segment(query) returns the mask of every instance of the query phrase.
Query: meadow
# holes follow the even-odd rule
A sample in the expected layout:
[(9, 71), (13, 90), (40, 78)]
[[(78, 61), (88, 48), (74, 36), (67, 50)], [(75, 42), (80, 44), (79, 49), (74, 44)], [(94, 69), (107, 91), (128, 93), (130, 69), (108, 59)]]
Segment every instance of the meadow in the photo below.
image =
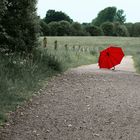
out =
[[(52, 47), (54, 47), (54, 43), (56, 39), (58, 43), (58, 51), (63, 50), (65, 49), (65, 45), (67, 45), (67, 47), (69, 50), (69, 52), (76, 52), (76, 50), (80, 50), (81, 53), (83, 53), (83, 56), (85, 56), (84, 54), (88, 53), (89, 51), (89, 53), (94, 55), (94, 59), (93, 57), (91, 62), (88, 61), (87, 64), (90, 63), (97, 63), (100, 51), (106, 48), (110, 45), (114, 45), (122, 48), (126, 56), (127, 55), (132, 55), (135, 62), (135, 65), (137, 69), (137, 72), (140, 72), (140, 37), (110, 37), (106, 36), (102, 37), (90, 37), (86, 36), (88, 37), (47, 37), (48, 50), (52, 50)], [(73, 47), (74, 45), (76, 49), (74, 51)], [(40, 39), (42, 43), (43, 36), (41, 39)], [(80, 49), (79, 47), (80, 45)]]
[(24, 101), (28, 101), (33, 95), (37, 94), (42, 87), (47, 85), (47, 81), (53, 76), (66, 70), (70, 68), (75, 67), (82, 65), (86, 65), (91, 64), (99, 62), (98, 61), (99, 52), (103, 49), (107, 47), (111, 44), (116, 45), (123, 48), (125, 55), (132, 55), (135, 61), (135, 65), (139, 73), (140, 71), (140, 38), (120, 37), (47, 37), (47, 46), (45, 49), (43, 46), (43, 36), (39, 40), (39, 47), (35, 50), (31, 56), (22, 56), (19, 54), (9, 54), (1, 53), (0, 56), (0, 114), (0, 124), (3, 124), (3, 122), (7, 121), (7, 116), (6, 114), (10, 111), (14, 111), (17, 106), (23, 105)]

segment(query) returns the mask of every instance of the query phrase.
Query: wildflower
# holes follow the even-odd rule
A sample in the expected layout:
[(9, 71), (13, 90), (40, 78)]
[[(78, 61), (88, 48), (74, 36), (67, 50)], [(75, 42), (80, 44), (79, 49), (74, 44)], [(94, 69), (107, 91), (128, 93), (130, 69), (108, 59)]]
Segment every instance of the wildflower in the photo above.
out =
[(16, 64), (16, 61), (13, 61), (13, 64)]
[(22, 65), (25, 63), (22, 61), (19, 63)]

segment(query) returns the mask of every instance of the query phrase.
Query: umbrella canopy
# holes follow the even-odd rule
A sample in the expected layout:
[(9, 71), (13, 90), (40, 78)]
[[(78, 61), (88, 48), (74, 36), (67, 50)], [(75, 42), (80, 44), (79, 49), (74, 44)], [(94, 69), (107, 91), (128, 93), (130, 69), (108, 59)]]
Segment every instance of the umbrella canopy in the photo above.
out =
[(107, 68), (109, 69), (116, 66), (116, 65), (120, 64), (121, 61), (124, 56), (123, 50), (119, 47), (113, 46), (109, 46), (108, 48), (100, 52), (99, 61), (98, 59), (99, 67), (102, 68)]

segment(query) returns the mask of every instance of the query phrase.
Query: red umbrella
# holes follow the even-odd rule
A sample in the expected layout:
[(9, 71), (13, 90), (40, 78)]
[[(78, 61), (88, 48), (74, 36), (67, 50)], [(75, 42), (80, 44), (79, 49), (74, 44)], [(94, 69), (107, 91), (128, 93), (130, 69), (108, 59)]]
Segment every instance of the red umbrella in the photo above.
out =
[(108, 48), (100, 52), (99, 61), (98, 59), (99, 67), (102, 68), (107, 68), (109, 69), (116, 66), (116, 65), (120, 64), (121, 61), (124, 56), (123, 50), (119, 47), (113, 46), (109, 46)]

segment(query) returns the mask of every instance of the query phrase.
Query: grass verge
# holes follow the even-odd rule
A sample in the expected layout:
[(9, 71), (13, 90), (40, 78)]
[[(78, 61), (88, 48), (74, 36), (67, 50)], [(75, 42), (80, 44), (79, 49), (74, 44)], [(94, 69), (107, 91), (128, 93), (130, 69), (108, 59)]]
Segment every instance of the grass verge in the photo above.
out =
[(88, 52), (81, 52), (78, 50), (75, 51), (71, 50), (60, 49), (56, 51), (57, 50), (49, 49), (38, 49), (34, 51), (32, 55), (25, 56), (15, 53), (8, 54), (2, 53), (0, 53), (0, 125), (2, 125), (7, 119), (6, 113), (10, 111), (14, 111), (18, 105), (21, 105), (25, 100), (29, 100), (35, 92), (37, 92), (42, 86), (43, 80), (44, 82), (47, 80), (52, 76), (62, 72), (68, 69), (69, 68), (78, 66), (84, 64), (90, 64), (95, 62), (96, 58), (93, 54), (91, 54)]

